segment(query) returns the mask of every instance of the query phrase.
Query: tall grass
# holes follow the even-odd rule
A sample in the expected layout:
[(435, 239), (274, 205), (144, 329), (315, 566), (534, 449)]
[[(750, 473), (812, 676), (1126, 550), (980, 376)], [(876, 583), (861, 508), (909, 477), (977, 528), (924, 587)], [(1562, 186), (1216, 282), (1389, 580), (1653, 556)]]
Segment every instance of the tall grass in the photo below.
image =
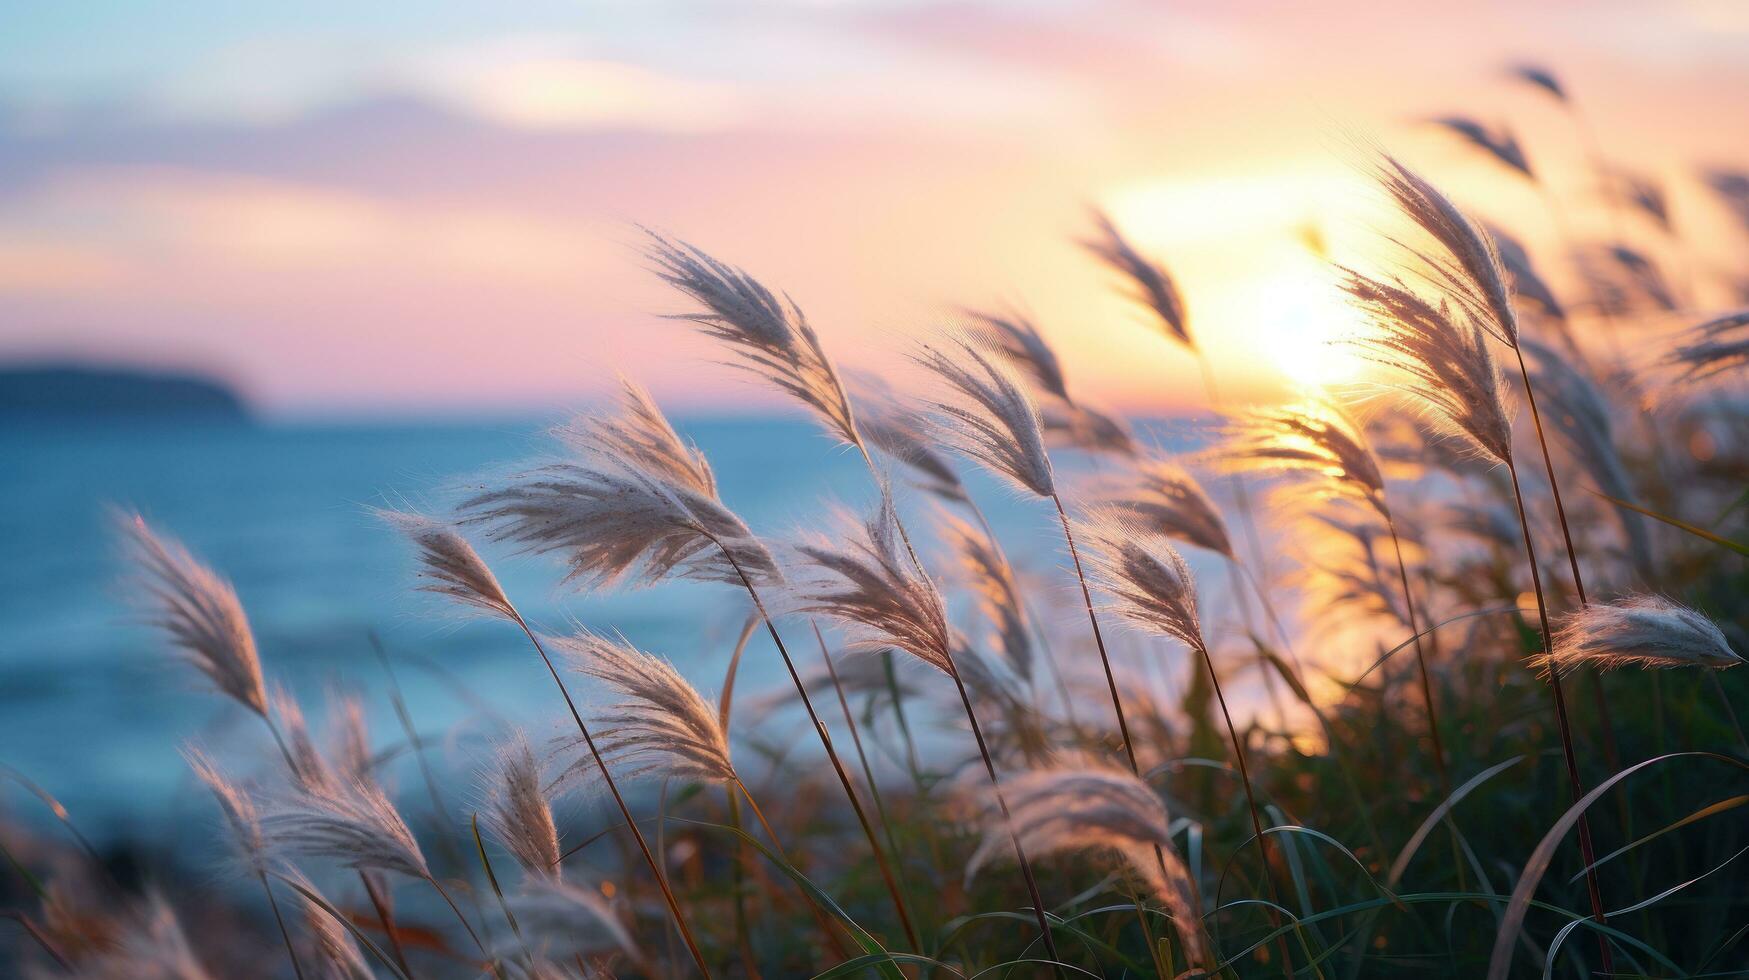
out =
[[(1739, 724), (1744, 633), (1749, 471), (1749, 312), (1696, 305), (1713, 271), (1659, 269), (1644, 254), (1695, 255), (1661, 186), (1607, 165), (1585, 125), (1584, 157), (1611, 179), (1610, 240), (1582, 256), (1533, 256), (1511, 228), (1496, 234), (1424, 176), (1382, 156), (1379, 191), (1405, 218), (1377, 264), (1330, 269), (1364, 325), (1342, 343), (1371, 370), (1369, 391), (1313, 391), (1279, 406), (1225, 406), (1173, 274), (1098, 215), (1092, 249), (1170, 341), (1196, 353), (1209, 404), (1227, 419), (1218, 442), (1174, 460), (1070, 386), (1047, 326), (1017, 312), (977, 313), (914, 353), (930, 384), (844, 377), (797, 301), (697, 247), (652, 234), (646, 258), (695, 324), (757, 382), (783, 391), (862, 461), (877, 502), (870, 517), (792, 541), (742, 520), (706, 460), (640, 386), (555, 431), (554, 454), (468, 488), (449, 515), (380, 514), (414, 548), (414, 587), (514, 628), (539, 660), (566, 736), (529, 741), (535, 720), (504, 727), (472, 780), (394, 696), (404, 743), (375, 747), (351, 694), (328, 698), (333, 738), (316, 736), (223, 575), (135, 515), (120, 521), (143, 620), (260, 734), (187, 749), (237, 879), (168, 892), (114, 876), (54, 796), (22, 773), (5, 776), (54, 819), (51, 833), (0, 832), (6, 955), (27, 976), (563, 977), (1382, 976), (1718, 976), (1749, 971), (1749, 905), (1738, 860), (1749, 853), (1749, 745)], [(470, 538), (556, 565), (555, 581), (583, 593), (686, 579), (721, 586), (751, 617), (726, 664), (693, 649), (644, 652), (598, 623), (551, 633), (526, 619)], [(1033, 568), (986, 517), (960, 457), (1050, 510), (1058, 567)], [(1437, 120), (1488, 161), (1543, 184), (1592, 180), (1536, 166), (1538, 143), (1456, 113)], [(761, 624), (793, 688), (732, 714), (741, 659)], [(1218, 603), (1171, 541), (1197, 549), (1232, 573), (1232, 603)], [(1705, 182), (1749, 231), (1749, 177), (1714, 171)], [(414, 755), (429, 808), (404, 805), (390, 777), (398, 755)], [(1514, 76), (1573, 109), (1570, 93), (1547, 70), (1520, 66)], [(811, 632), (826, 669), (805, 675), (784, 637)], [(794, 703), (814, 733), (807, 745), (771, 744)], [(229, 910), (224, 928), (191, 928), (197, 908)], [(1664, 242), (1629, 241), (1626, 208)], [(1228, 520), (1238, 520), (1253, 556), (1241, 565)], [(1594, 687), (1593, 709), (1567, 696), (1573, 682)], [(1291, 695), (1264, 712), (1250, 692)], [(1532, 435), (1541, 466), (1518, 465)], [(848, 731), (856, 774), (836, 747)], [(1271, 628), (1249, 622), (1258, 599)]]

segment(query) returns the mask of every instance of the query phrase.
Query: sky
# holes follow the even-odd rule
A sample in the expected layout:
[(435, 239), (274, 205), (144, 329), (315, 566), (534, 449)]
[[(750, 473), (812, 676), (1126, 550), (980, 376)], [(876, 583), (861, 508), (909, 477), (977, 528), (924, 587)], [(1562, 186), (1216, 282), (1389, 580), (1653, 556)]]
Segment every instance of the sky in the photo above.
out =
[[(1582, 237), (1621, 219), (1602, 209), (1584, 146), (1589, 132), (1607, 159), (1661, 180), (1673, 199), (1682, 243), (1630, 226), (1654, 254), (1684, 249), (1704, 267), (1747, 249), (1693, 179), (1696, 166), (1749, 166), (1749, 5), (1737, 0), (1510, 0), (1286, 3), (1111, 0), (623, 0), (232, 4), (12, 4), (0, 17), (0, 358), (82, 357), (196, 368), (229, 377), (269, 414), (471, 414), (581, 404), (627, 373), (683, 407), (762, 411), (772, 399), (713, 362), (714, 351), (663, 315), (688, 308), (647, 271), (641, 226), (690, 241), (786, 292), (806, 311), (832, 355), (849, 368), (896, 369), (917, 339), (968, 307), (1027, 311), (1058, 346), (1081, 398), (1127, 411), (1173, 410), (1193, 401), (1197, 364), (1156, 334), (1077, 244), (1097, 206), (1179, 277), (1195, 332), (1235, 397), (1271, 398), (1294, 383), (1341, 381), (1353, 361), (1326, 342), (1351, 323), (1312, 240), (1339, 262), (1369, 254), (1387, 222), (1364, 175), (1369, 153), (1387, 147), (1543, 253), (1559, 248), (1557, 213)], [(1514, 127), (1542, 177), (1541, 187), (1506, 172), (1426, 121), (1454, 111)], [(1549, 66), (1574, 94), (1577, 116), (1504, 74), (1521, 59)]]

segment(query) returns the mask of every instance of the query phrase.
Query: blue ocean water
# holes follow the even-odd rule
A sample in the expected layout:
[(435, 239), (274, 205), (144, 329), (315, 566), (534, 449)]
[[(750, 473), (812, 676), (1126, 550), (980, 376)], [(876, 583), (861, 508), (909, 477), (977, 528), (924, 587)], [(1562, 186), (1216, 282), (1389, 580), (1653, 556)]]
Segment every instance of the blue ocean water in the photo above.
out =
[[(186, 743), (202, 743), (245, 768), (270, 750), (257, 721), (210, 693), (130, 607), (108, 509), (115, 506), (137, 509), (232, 580), (250, 615), (268, 677), (314, 705), (336, 686), (361, 690), (380, 743), (400, 741), (381, 668), (368, 639), (374, 630), (391, 653), (416, 726), (460, 772), (484, 756), (486, 735), (505, 719), (545, 734), (562, 708), (520, 636), (500, 624), (460, 618), (435, 598), (412, 592), (414, 568), (408, 547), (368, 513), (371, 505), (439, 507), (468, 478), (551, 449), (542, 420), (469, 424), (268, 424), (253, 426), (150, 424), (0, 429), (0, 760), (59, 797), (89, 836), (152, 835), (175, 816), (207, 811), (177, 751)], [(537, 624), (619, 630), (638, 645), (670, 657), (703, 691), (717, 691), (746, 608), (744, 595), (724, 587), (682, 584), (588, 596), (558, 588), (558, 565), (485, 548), (509, 591)], [(865, 505), (872, 496), (860, 457), (835, 446), (801, 419), (677, 420), (713, 460), (725, 500), (763, 535), (777, 540), (818, 525), (830, 501)], [(980, 493), (1016, 558), (1050, 570), (1059, 560), (1048, 509), (981, 482)], [(736, 699), (780, 686), (781, 664), (760, 638), (747, 654)], [(0, 810), (26, 820), (33, 805), (17, 786), (0, 781)]]

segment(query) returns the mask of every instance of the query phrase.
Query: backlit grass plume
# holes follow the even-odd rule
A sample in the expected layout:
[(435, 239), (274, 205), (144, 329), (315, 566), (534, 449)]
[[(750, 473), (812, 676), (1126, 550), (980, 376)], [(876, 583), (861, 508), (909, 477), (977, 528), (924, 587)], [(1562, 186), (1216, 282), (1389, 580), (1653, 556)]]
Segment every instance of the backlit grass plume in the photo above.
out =
[(1749, 310), (1740, 310), (1699, 324), (1688, 333), (1687, 338), (1666, 357), (1667, 362), (1682, 367), (1682, 376), (1687, 380), (1704, 379), (1749, 364)]
[(940, 382), (938, 398), (933, 402), (936, 434), (951, 448), (1021, 489), (1045, 498), (1055, 494), (1055, 481), (1037, 409), (1012, 372), (973, 342), (952, 336), (939, 346), (925, 345), (915, 359), (932, 372)]
[(420, 566), (421, 591), (443, 596), (461, 604), (515, 621), (517, 614), (495, 575), (470, 543), (450, 524), (411, 512), (377, 510), (377, 516), (407, 537), (416, 546)]
[(1471, 146), (1484, 152), (1498, 162), (1528, 179), (1535, 180), (1535, 174), (1517, 138), (1504, 126), (1492, 127), (1473, 118), (1460, 115), (1447, 115), (1430, 120), (1435, 124), (1455, 134)]
[(537, 759), (525, 736), (519, 731), (513, 733), (499, 749), (487, 786), (488, 800), (482, 822), (494, 839), (510, 853), (526, 872), (539, 875), (557, 875), (560, 869), (559, 837)]
[[(1146, 885), (1148, 891), (1170, 911), (1191, 966), (1206, 964), (1209, 950), (1202, 924), (1198, 889), (1172, 843), (1169, 814), (1156, 791), (1130, 773), (1092, 766), (1037, 769), (1002, 781), (1010, 803), (1013, 825), (1031, 854), (1054, 854), (1106, 849), (1117, 852)], [(995, 820), (967, 864), (968, 878), (992, 859), (1000, 858), (1007, 845), (1007, 830)]]
[(706, 457), (696, 446), (682, 439), (646, 389), (622, 377), (620, 407), (617, 413), (600, 412), (583, 415), (557, 430), (558, 437), (577, 452), (624, 460), (643, 471), (708, 498), (718, 499), (718, 491), (714, 475)]
[(1147, 632), (1173, 637), (1199, 652), (1205, 648), (1199, 605), (1194, 581), (1187, 563), (1164, 537), (1141, 526), (1133, 517), (1112, 509), (1094, 509), (1076, 523), (1079, 538), (1085, 541), (1094, 583), (1115, 598), (1109, 608), (1127, 622)]
[(274, 799), (263, 808), (261, 823), (270, 851), (288, 857), (310, 857), (331, 860), (351, 869), (389, 871), (429, 880), (431, 874), (419, 845), (393, 803), (379, 786), (369, 782), (351, 781), (324, 792), (300, 792)]
[(1131, 288), (1131, 298), (1153, 313), (1163, 333), (1190, 348), (1196, 348), (1188, 328), (1186, 308), (1173, 278), (1163, 265), (1146, 257), (1129, 243), (1106, 213), (1094, 211), (1092, 215), (1095, 226), (1094, 234), (1081, 242), (1086, 249), (1125, 279)]
[(1566, 674), (1582, 666), (1605, 671), (1630, 666), (1645, 668), (1701, 667), (1718, 669), (1736, 666), (1743, 663), (1718, 626), (1704, 614), (1656, 595), (1636, 595), (1606, 603), (1594, 603), (1567, 618), (1557, 631), (1552, 653), (1531, 658), (1534, 668)]
[(674, 242), (652, 233), (647, 253), (660, 277), (698, 302), (704, 309), (676, 316), (697, 323), (707, 335), (726, 343), (738, 354), (745, 369), (766, 379), (813, 410), (834, 435), (851, 445), (861, 446), (852, 407), (838, 374), (823, 350), (816, 332), (797, 305), (786, 297), (781, 300), (753, 277), (684, 242)]
[(462, 521), (484, 527), (489, 537), (518, 545), (531, 554), (558, 554), (569, 567), (564, 581), (594, 588), (626, 580), (645, 585), (672, 576), (740, 585), (743, 572), (758, 585), (782, 579), (773, 557), (736, 515), (712, 498), (620, 461), (592, 460), (586, 463), (554, 463), (515, 474), (504, 487), (479, 493), (462, 504)]
[(1024, 679), (1031, 680), (1033, 656), (1031, 633), (1027, 625), (1021, 589), (1006, 558), (993, 544), (989, 537), (968, 523), (949, 514), (943, 514), (941, 524), (946, 538), (958, 560), (959, 574), (975, 596), (981, 613), (994, 627), (998, 644), (1010, 669)]
[(1483, 228), (1461, 210), (1435, 186), (1388, 155), (1379, 162), (1379, 177), (1396, 207), (1443, 248), (1444, 256), (1413, 248), (1409, 249), (1428, 268), (1436, 285), (1468, 315), (1508, 346), (1517, 346), (1519, 323), (1505, 272), (1496, 247)]
[[(717, 707), (698, 692), (668, 661), (636, 649), (627, 642), (585, 632), (552, 639), (554, 646), (566, 654), (573, 669), (600, 682), (620, 700), (592, 718), (591, 726), (601, 753), (625, 776), (653, 774), (665, 777), (713, 782), (736, 780), (727, 737), (720, 725)], [(567, 769), (566, 777), (592, 777), (593, 763), (587, 759)]]
[(1338, 405), (1326, 398), (1312, 398), (1277, 407), (1255, 409), (1230, 417), (1222, 428), (1223, 441), (1212, 455), (1219, 465), (1231, 470), (1298, 474), (1313, 477), (1312, 490), (1329, 498), (1352, 500), (1386, 515), (1384, 477), (1358, 426)]
[(1479, 323), (1460, 309), (1428, 301), (1399, 281), (1386, 282), (1350, 272), (1342, 286), (1369, 321), (1371, 329), (1347, 339), (1363, 356), (1393, 371), (1390, 383), (1410, 396), (1443, 435), (1453, 437), (1499, 463), (1512, 459), (1511, 432), (1504, 381)]
[(1234, 551), (1226, 523), (1215, 504), (1193, 475), (1181, 465), (1163, 457), (1141, 457), (1124, 475), (1098, 480), (1093, 491), (1101, 506), (1125, 512), (1147, 530), (1232, 559)]
[(267, 718), (267, 695), (256, 643), (240, 600), (229, 582), (196, 559), (179, 541), (155, 533), (138, 514), (126, 514), (116, 517), (136, 570), (143, 601), (153, 624), (162, 631), (187, 662), (201, 672), (219, 692), (258, 715)]
[(955, 673), (951, 654), (956, 641), (948, 619), (945, 604), (937, 585), (901, 553), (892, 498), (885, 496), (868, 520), (849, 527), (851, 521), (840, 519), (842, 530), (831, 542), (824, 539), (799, 543), (795, 550), (806, 565), (807, 575), (794, 585), (801, 611), (825, 616), (843, 626), (852, 638), (854, 650), (874, 651), (894, 647), (951, 676)]

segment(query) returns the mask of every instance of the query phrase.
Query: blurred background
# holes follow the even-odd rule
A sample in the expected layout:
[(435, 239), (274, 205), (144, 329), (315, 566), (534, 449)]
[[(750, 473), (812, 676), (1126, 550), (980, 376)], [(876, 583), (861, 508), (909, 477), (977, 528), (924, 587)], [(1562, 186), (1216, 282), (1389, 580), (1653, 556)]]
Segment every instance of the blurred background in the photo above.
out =
[[(715, 461), (727, 499), (761, 532), (779, 536), (814, 523), (822, 500), (865, 493), (857, 466), (665, 314), (686, 308), (647, 271), (639, 224), (691, 241), (791, 294), (847, 369), (894, 370), (915, 338), (963, 304), (1026, 309), (1058, 347), (1077, 392), (1102, 407), (1156, 420), (1199, 413), (1196, 363), (1156, 335), (1079, 246), (1097, 206), (1178, 276), (1196, 331), (1231, 399), (1270, 400), (1300, 384), (1348, 381), (1352, 360), (1327, 344), (1351, 323), (1327, 269), (1376, 248), (1380, 212), (1363, 169), (1369, 152), (1385, 146), (1548, 257), (1575, 240), (1609, 236), (1699, 271), (1674, 284), (1691, 311), (1736, 303), (1743, 285), (1707, 270), (1739, 267), (1747, 241), (1704, 177), (1749, 162), (1749, 7), (1737, 0), (1331, 3), (852, 0), (221, 5), (167, 2), (10, 5), (0, 17), (0, 759), (63, 798), (90, 833), (139, 834), (194, 805), (175, 746), (239, 728), (129, 615), (104, 508), (135, 507), (234, 579), (257, 629), (269, 675), (303, 692), (338, 684), (364, 687), (389, 728), (373, 631), (395, 659), (418, 726), (463, 742), (497, 718), (551, 710), (514, 637), (449, 618), (408, 595), (412, 563), (368, 505), (436, 505), (472, 475), (543, 448), (542, 428), (609, 392), (618, 371), (644, 381)], [(734, 595), (679, 586), (593, 598), (560, 593), (550, 565), (507, 561), (506, 582), (543, 621), (620, 628), (714, 690), (741, 622)], [(1599, 156), (1657, 182), (1672, 229), (1607, 203)], [(1516, 133), (1537, 180), (1501, 166), (1434, 120), (1457, 113)], [(1055, 571), (1046, 517), (1010, 500), (996, 514), (1024, 561)], [(1507, 71), (1526, 60), (1555, 70), (1571, 98), (1564, 104)], [(1558, 288), (1574, 268), (1545, 261)]]

